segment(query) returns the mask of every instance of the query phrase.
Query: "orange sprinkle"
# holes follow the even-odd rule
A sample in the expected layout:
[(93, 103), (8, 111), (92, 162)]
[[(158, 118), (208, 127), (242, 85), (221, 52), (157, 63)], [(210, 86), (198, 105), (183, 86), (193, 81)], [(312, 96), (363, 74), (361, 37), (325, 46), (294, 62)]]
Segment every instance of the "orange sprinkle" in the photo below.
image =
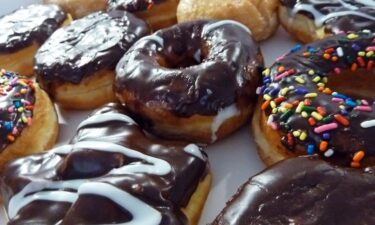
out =
[(150, 3), (147, 8), (147, 10), (151, 10), (154, 4), (152, 3)]
[(338, 57), (337, 56), (333, 56), (331, 59), (331, 61), (336, 62), (338, 61)]
[(352, 161), (353, 159), (353, 162), (359, 162), (364, 158), (365, 154), (365, 152), (361, 150), (357, 152), (354, 154)]
[(373, 68), (374, 62), (375, 61), (372, 60), (368, 61), (367, 68), (367, 70), (371, 70)]
[(338, 122), (345, 126), (348, 126), (349, 124), (349, 122), (346, 118), (339, 114), (335, 114), (334, 117)]
[(356, 71), (358, 67), (357, 63), (353, 63), (351, 67), (351, 71)]
[(306, 51), (308, 52), (304, 52), (303, 55), (305, 57), (309, 57), (310, 56), (310, 52)]
[(15, 137), (12, 135), (7, 135), (7, 139), (11, 142), (14, 142), (15, 141)]
[(323, 152), (327, 150), (328, 144), (328, 142), (326, 141), (321, 141), (320, 143), (319, 150)]
[(316, 109), (319, 114), (323, 116), (327, 113), (326, 112), (324, 108), (320, 106), (318, 107), (316, 108), (318, 109)]
[(351, 162), (351, 167), (354, 168), (359, 168), (360, 167), (360, 163), (358, 162)]
[(328, 60), (329, 59), (331, 58), (331, 55), (327, 53), (325, 53), (324, 55), (323, 53), (323, 58)]
[(266, 110), (270, 104), (270, 100), (268, 100), (264, 102), (261, 107), (262, 110)]
[(318, 89), (321, 93), (324, 89), (324, 87), (319, 87)]
[(332, 90), (328, 88), (325, 88), (323, 91), (323, 93), (328, 94), (328, 95), (332, 94)]
[(324, 51), (326, 53), (330, 53), (334, 52), (335, 49), (333, 48), (329, 48)]
[(279, 68), (278, 66), (278, 73), (281, 73), (285, 71), (285, 67), (284, 66), (280, 66)]
[(309, 125), (311, 126), (315, 126), (316, 124), (316, 120), (312, 117), (311, 116), (308, 120)]
[(289, 109), (293, 108), (293, 104), (289, 103), (286, 102), (283, 106), (288, 109)]

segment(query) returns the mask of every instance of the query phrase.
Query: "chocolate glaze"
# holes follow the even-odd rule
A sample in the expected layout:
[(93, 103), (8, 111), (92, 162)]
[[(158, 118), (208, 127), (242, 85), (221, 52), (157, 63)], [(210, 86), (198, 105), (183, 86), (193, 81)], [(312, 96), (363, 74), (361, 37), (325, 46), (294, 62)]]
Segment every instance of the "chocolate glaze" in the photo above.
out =
[(130, 12), (135, 12), (147, 10), (150, 7), (155, 4), (160, 4), (164, 2), (166, 0), (108, 0), (108, 10), (116, 10), (116, 9), (120, 10), (124, 10)]
[(117, 65), (116, 74), (115, 90), (120, 95), (125, 91), (135, 98), (136, 104), (149, 105), (161, 105), (165, 109), (179, 116), (189, 117), (194, 114), (207, 115), (216, 115), (219, 110), (235, 103), (241, 98), (246, 99), (244, 105), (251, 103), (255, 98), (255, 88), (258, 82), (258, 66), (262, 66), (262, 59), (257, 45), (253, 40), (247, 30), (237, 23), (230, 21), (204, 21), (200, 20), (176, 25), (157, 32), (138, 41), (125, 55)]
[(63, 81), (71, 82), (77, 84), (86, 76), (88, 76), (101, 69), (113, 69), (118, 61), (128, 48), (137, 40), (150, 32), (145, 22), (135, 17), (129, 13), (121, 11), (112, 11), (108, 13), (102, 12), (97, 12), (75, 21), (71, 24), (60, 29), (55, 32), (46, 43), (41, 46), (35, 57), (35, 72), (39, 78), (48, 83)]
[(65, 18), (65, 14), (58, 5), (39, 5), (36, 4), (23, 7), (11, 13), (0, 18), (0, 52), (2, 53), (13, 52), (31, 45), (34, 41), (41, 44), (58, 28)]
[[(323, 18), (322, 22), (325, 27), (326, 32), (333, 33), (352, 31), (359, 31), (364, 29), (375, 30), (375, 4), (371, 1), (362, 0), (358, 1), (352, 0), (327, 0), (323, 1), (309, 0), (280, 0), (281, 4), (287, 7), (291, 11), (289, 11), (292, 16), (296, 13), (301, 13), (313, 19), (316, 23)], [(325, 16), (329, 16), (325, 19), (323, 19)]]
[[(7, 166), (1, 177), (0, 188), (5, 201), (5, 207), (9, 210), (10, 205), (17, 195), (31, 183), (65, 182), (65, 188), (50, 188), (40, 188), (44, 191), (60, 191), (50, 200), (44, 200), (35, 196), (36, 200), (31, 202), (17, 212), (16, 216), (12, 217), (9, 224), (55, 224), (59, 221), (63, 224), (115, 224), (135, 220), (140, 224), (151, 224), (144, 221), (153, 218), (153, 211), (147, 214), (147, 210), (156, 210), (161, 216), (160, 224), (167, 225), (187, 224), (187, 219), (180, 209), (186, 206), (200, 181), (208, 174), (207, 156), (197, 148), (197, 155), (185, 150), (187, 143), (160, 140), (146, 134), (130, 119), (121, 120), (113, 119), (100, 122), (96, 116), (110, 115), (114, 113), (120, 113), (122, 117), (124, 112), (118, 105), (110, 104), (96, 111), (91, 118), (96, 121), (82, 126), (71, 141), (73, 148), (67, 155), (63, 154), (64, 150), (52, 150), (48, 152), (19, 159), (13, 162)], [(134, 205), (125, 208), (104, 196), (115, 194), (111, 190), (103, 195), (88, 193), (84, 190), (87, 185), (93, 185), (91, 192), (101, 190), (100, 184), (120, 189), (119, 194), (113, 195), (115, 199), (132, 202), (129, 197), (122, 199), (121, 195), (128, 193), (135, 198), (143, 202), (142, 207)], [(123, 154), (119, 152), (111, 152), (115, 147), (108, 148), (108, 151), (96, 150), (102, 143), (106, 146), (115, 144), (132, 149), (137, 152), (131, 154), (145, 154), (147, 158), (142, 159), (130, 154)], [(80, 183), (80, 179), (90, 179), (79, 185), (79, 194), (72, 204), (61, 195), (64, 190), (73, 194), (77, 192), (72, 187), (75, 181)], [(95, 141), (94, 148), (78, 147), (88, 141)], [(147, 168), (149, 172), (131, 172)], [(141, 213), (141, 217), (132, 214), (132, 210)], [(159, 162), (150, 163), (151, 158), (156, 158)], [(60, 197), (66, 201), (57, 201)], [(44, 192), (36, 191), (33, 195)], [(157, 163), (165, 165), (159, 167)], [(167, 168), (169, 172), (162, 172)], [(12, 206), (17, 208), (17, 203)], [(145, 207), (146, 203), (151, 208)]]
[(314, 157), (297, 157), (299, 158), (290, 159), (277, 164), (253, 177), (239, 189), (232, 199), (228, 202), (226, 207), (219, 215), (211, 225), (291, 225), (289, 224), (308, 225), (337, 224), (344, 225), (359, 224), (357, 225), (371, 224), (375, 224), (375, 216), (372, 211), (375, 206), (375, 196), (373, 193), (373, 188), (375, 184), (374, 168), (369, 168), (362, 170), (336, 167)]
[[(326, 140), (329, 144), (328, 148), (334, 151), (334, 159), (348, 166), (354, 154), (360, 150), (364, 150), (367, 156), (375, 156), (375, 139), (372, 137), (375, 131), (375, 127), (363, 128), (360, 123), (375, 119), (375, 108), (373, 102), (375, 96), (361, 96), (360, 92), (355, 96), (349, 96), (344, 93), (338, 93), (346, 95), (343, 103), (335, 102), (332, 100), (335, 96), (318, 91), (317, 83), (312, 80), (318, 76), (322, 79), (328, 79), (326, 86), (335, 92), (335, 88), (329, 86), (329, 80), (331, 75), (336, 73), (338, 68), (343, 74), (346, 70), (350, 75), (353, 63), (357, 64), (360, 69), (357, 73), (364, 74), (373, 75), (373, 69), (368, 67), (368, 63), (373, 60), (373, 56), (363, 58), (365, 64), (362, 67), (358, 62), (358, 52), (362, 51), (367, 52), (367, 48), (373, 45), (374, 34), (365, 32), (359, 32), (351, 35), (358, 36), (351, 39), (345, 34), (339, 35), (306, 45), (286, 55), (270, 67), (269, 77), (264, 77), (265, 84), (262, 88), (263, 95), (268, 95), (277, 98), (281, 90), (287, 87), (293, 86), (295, 90), (291, 90), (285, 95), (286, 99), (278, 105), (280, 106), (285, 102), (291, 103), (295, 101), (304, 101), (305, 97), (305, 93), (317, 93), (317, 97), (311, 98), (311, 106), (314, 112), (320, 106), (324, 108), (326, 112), (323, 120), (316, 120), (316, 125), (312, 126), (307, 122), (311, 116), (311, 110), (308, 114), (308, 118), (304, 118), (300, 113), (296, 113), (296, 105), (291, 109), (291, 113), (288, 117), (284, 112), (271, 113), (271, 107), (266, 110), (267, 115), (272, 115), (272, 120), (278, 127), (281, 135), (285, 136), (282, 140), (283, 144), (289, 149), (294, 150), (302, 150), (306, 154), (307, 145), (312, 145), (315, 152), (319, 151), (320, 142)], [(291, 133), (294, 131), (306, 131), (308, 138), (302, 142), (299, 138), (292, 137), (295, 145), (291, 145), (286, 142), (287, 133)], [(314, 132), (315, 128), (330, 123), (336, 123), (339, 128), (321, 133)], [(322, 57), (327, 49), (333, 49), (331, 56), (336, 56), (338, 59), (335, 63)], [(280, 80), (275, 78), (282, 74), (279, 70), (281, 66), (285, 67), (285, 71), (293, 70), (293, 74)], [(363, 106), (362, 99), (368, 100), (370, 104), (368, 106), (371, 111), (365, 111), (357, 110), (355, 106)], [(340, 114), (349, 121), (349, 125), (345, 126), (334, 118), (335, 114)], [(299, 83), (294, 79), (298, 76), (304, 79), (305, 83)], [(343, 56), (338, 56), (337, 49), (342, 48)], [(325, 139), (323, 133), (328, 133), (331, 138)], [(315, 71), (315, 75), (307, 75), (310, 70)], [(355, 105), (350, 106), (346, 101), (355, 102)], [(311, 52), (309, 58), (303, 55), (307, 52)], [(340, 79), (340, 75), (336, 75), (336, 79)], [(340, 105), (344, 106), (344, 110), (340, 109)], [(361, 75), (357, 77), (361, 80)], [(299, 93), (302, 89), (304, 93)], [(355, 101), (360, 99), (360, 103)], [(324, 151), (319, 153), (323, 155)]]
[[(0, 73), (0, 153), (10, 144), (21, 134), (23, 129), (28, 126), (28, 120), (26, 119), (33, 117), (33, 106), (35, 102), (35, 95), (33, 83), (31, 80), (24, 79), (17, 74), (10, 71), (1, 70)], [(26, 117), (25, 121), (21, 120)], [(22, 108), (22, 110), (18, 109)]]

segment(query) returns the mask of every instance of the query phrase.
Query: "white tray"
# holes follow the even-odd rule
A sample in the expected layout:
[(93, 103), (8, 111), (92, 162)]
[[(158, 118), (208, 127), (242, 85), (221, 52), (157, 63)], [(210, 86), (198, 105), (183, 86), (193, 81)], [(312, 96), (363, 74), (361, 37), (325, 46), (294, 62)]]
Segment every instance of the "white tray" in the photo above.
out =
[[(211, 165), (213, 174), (213, 185), (200, 221), (199, 225), (204, 225), (212, 221), (225, 205), (225, 202), (235, 193), (239, 186), (247, 180), (251, 176), (262, 170), (265, 166), (260, 160), (256, 152), (255, 145), (251, 135), (249, 125), (246, 125), (244, 128), (222, 141), (208, 147), (207, 151)], [(275, 36), (271, 39), (261, 44), (261, 47), (265, 60), (267, 66), (271, 65), (276, 58), (290, 49), (296, 44), (284, 30), (279, 29)], [(75, 132), (76, 125), (88, 115), (89, 111), (64, 111), (58, 109), (59, 116), (60, 130), (58, 144), (66, 143), (72, 136)], [(20, 6), (42, 1), (34, 0), (13, 0), (3, 4), (0, 8), (0, 15), (10, 12)], [(6, 217), (2, 205), (0, 205), (0, 225), (6, 225)]]

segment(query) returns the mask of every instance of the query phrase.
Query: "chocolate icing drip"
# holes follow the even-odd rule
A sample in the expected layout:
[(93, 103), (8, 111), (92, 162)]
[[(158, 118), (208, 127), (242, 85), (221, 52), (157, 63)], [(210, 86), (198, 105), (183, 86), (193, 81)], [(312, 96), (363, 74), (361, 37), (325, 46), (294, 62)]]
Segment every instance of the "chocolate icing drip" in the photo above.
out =
[(247, 105), (255, 99), (255, 88), (258, 82), (257, 66), (263, 66), (258, 46), (253, 40), (246, 28), (232, 21), (197, 21), (181, 24), (159, 31), (138, 41), (125, 55), (117, 65), (116, 74), (115, 90), (119, 93), (126, 92), (135, 98), (136, 102), (143, 105), (162, 105), (167, 110), (179, 116), (189, 117), (194, 114), (207, 115), (216, 115), (218, 111), (237, 102), (241, 98), (246, 99), (244, 105)]
[(29, 6), (21, 8), (11, 13), (0, 18), (0, 52), (13, 52), (31, 45), (35, 41), (39, 44), (41, 44), (54, 32), (65, 19), (65, 14), (58, 5), (30, 5)]
[(56, 31), (51, 37), (38, 51), (35, 57), (35, 71), (38, 76), (43, 78), (46, 82), (67, 81), (77, 84), (86, 76), (93, 74), (96, 71), (103, 69), (113, 69), (118, 61), (128, 48), (137, 40), (150, 32), (145, 22), (135, 17), (129, 13), (121, 11), (113, 11), (108, 13), (100, 12), (94, 13), (75, 21), (71, 24)]
[(375, 224), (375, 216), (372, 211), (375, 206), (375, 196), (373, 193), (373, 188), (375, 184), (375, 176), (373, 173), (373, 168), (369, 168), (362, 170), (336, 167), (329, 164), (314, 157), (299, 157), (279, 163), (255, 176), (242, 186), (232, 199), (227, 204), (227, 206), (220, 214), (211, 225), (287, 225), (291, 224), (306, 225), (337, 224), (343, 225), (360, 224)]
[(281, 3), (289, 9), (290, 14), (294, 16), (297, 12), (303, 14), (313, 19), (318, 26), (324, 25), (327, 32), (336, 34), (342, 31), (346, 32), (349, 31), (359, 31), (364, 29), (375, 30), (375, 3), (371, 1), (361, 0), (357, 1), (351, 0), (325, 0), (321, 1), (313, 0), (280, 0)]
[(114, 10), (118, 9), (119, 10), (123, 10), (131, 12), (135, 12), (142, 11), (149, 9), (149, 7), (153, 7), (151, 6), (155, 4), (160, 4), (164, 2), (166, 0), (108, 0), (108, 10)]
[[(196, 152), (186, 150), (187, 143), (160, 140), (145, 134), (135, 122), (128, 118), (124, 117), (124, 110), (115, 104), (110, 104), (99, 110), (90, 117), (94, 121), (80, 127), (69, 145), (54, 149), (45, 153), (18, 159), (7, 166), (1, 177), (0, 186), (10, 218), (10, 224), (55, 224), (59, 221), (63, 224), (115, 224), (135, 220), (140, 224), (146, 224), (145, 220), (152, 221), (156, 224), (170, 225), (187, 224), (187, 219), (181, 210), (187, 204), (200, 181), (208, 174), (207, 156), (197, 148)], [(17, 211), (11, 213), (12, 206), (14, 210), (25, 202), (22, 193), (28, 192), (36, 199), (28, 203)], [(53, 199), (41, 196), (44, 194), (53, 193)], [(30, 191), (30, 183), (36, 187), (34, 191)], [(131, 204), (125, 207), (121, 204)]]

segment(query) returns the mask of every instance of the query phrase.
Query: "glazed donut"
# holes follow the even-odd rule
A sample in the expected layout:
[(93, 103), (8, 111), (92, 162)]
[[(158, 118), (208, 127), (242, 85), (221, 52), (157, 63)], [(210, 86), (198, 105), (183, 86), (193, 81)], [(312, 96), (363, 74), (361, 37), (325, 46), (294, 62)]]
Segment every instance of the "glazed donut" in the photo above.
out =
[(285, 158), (303, 154), (309, 154), (318, 153), (324, 158), (341, 165), (359, 167), (363, 162), (364, 166), (374, 164), (375, 146), (373, 135), (375, 128), (374, 124), (375, 114), (373, 101), (375, 93), (372, 85), (375, 79), (372, 75), (374, 71), (373, 67), (374, 61), (373, 55), (374, 45), (374, 35), (369, 31), (359, 31), (361, 32), (337, 35), (302, 47), (297, 46), (288, 54), (278, 59), (276, 63), (263, 71), (263, 86), (258, 90), (264, 99), (256, 110), (252, 125), (256, 142), (259, 147), (260, 155), (268, 165)]
[(197, 145), (180, 142), (160, 140), (145, 134), (139, 126), (129, 117), (125, 115), (123, 109), (119, 105), (111, 104), (102, 108), (80, 124), (76, 134), (70, 144), (61, 146), (44, 153), (20, 159), (9, 164), (0, 179), (0, 189), (4, 197), (6, 209), (12, 224), (45, 224), (131, 224), (196, 225), (198, 220), (210, 187), (211, 177), (206, 155)]
[(43, 1), (47, 4), (56, 4), (63, 8), (64, 11), (68, 13), (75, 19), (81, 18), (90, 14), (93, 12), (100, 11), (104, 11), (106, 8), (107, 4), (107, 0), (45, 0)]
[(112, 87), (115, 75), (114, 70), (118, 61), (129, 47), (139, 38), (149, 33), (149, 30), (145, 22), (126, 12), (120, 11), (112, 11), (108, 13), (100, 12), (94, 13), (75, 21), (69, 25), (57, 30), (38, 51), (35, 57), (35, 72), (37, 79), (41, 86), (54, 100), (64, 108), (81, 109), (89, 109), (98, 107), (115, 99)]
[(242, 23), (248, 27), (251, 31), (255, 40), (259, 41), (264, 40), (271, 36), (276, 30), (278, 26), (277, 14), (278, 0), (235, 0), (237, 1), (229, 0), (180, 0), (177, 10), (177, 19), (179, 23), (199, 19), (211, 19), (224, 20), (228, 19), (235, 20)]
[(30, 5), (26, 7), (22, 7), (11, 13), (0, 18), (0, 58), (1, 66), (10, 70), (19, 72), (21, 75), (29, 76), (33, 75), (33, 58), (37, 50), (42, 43), (62, 24), (66, 17), (64, 12), (57, 5)]
[(303, 42), (307, 43), (318, 40), (333, 34), (337, 34), (341, 32), (358, 31), (365, 29), (373, 30), (375, 27), (375, 2), (371, 1), (363, 0), (347, 1), (349, 0), (325, 0), (321, 1), (309, 0), (304, 0), (300, 1), (294, 0), (280, 0), (281, 4), (278, 13), (280, 21), (284, 28), (291, 33), (294, 37)]
[(375, 184), (374, 167), (361, 170), (349, 168), (342, 168), (334, 166), (315, 157), (297, 157), (277, 164), (253, 177), (242, 186), (211, 225), (238, 225), (273, 224), (287, 225), (294, 224), (314, 225), (331, 224), (349, 225), (350, 224), (375, 224), (375, 217), (371, 210), (375, 207), (375, 198), (373, 194), (373, 187)]
[(6, 163), (13, 159), (45, 150), (51, 148), (55, 143), (58, 132), (58, 126), (57, 117), (53, 106), (46, 93), (39, 88), (34, 82), (9, 71), (2, 69), (0, 72), (0, 157), (0, 172)]
[(116, 69), (116, 77), (114, 88), (118, 98), (152, 133), (169, 138), (186, 140), (203, 143), (213, 142), (231, 133), (246, 122), (252, 112), (256, 99), (255, 91), (259, 81), (258, 66), (262, 66), (263, 60), (257, 44), (252, 40), (246, 27), (236, 21), (198, 21), (179, 24), (170, 28), (159, 31), (150, 36), (146, 36), (134, 44), (119, 62)]
[(119, 10), (125, 10), (129, 12), (133, 13), (138, 17), (143, 19), (150, 24), (151, 27), (154, 31), (159, 29), (168, 27), (173, 25), (177, 23), (176, 14), (177, 7), (179, 0), (118, 0), (108, 0), (108, 5), (107, 9), (110, 10), (118, 9)]

